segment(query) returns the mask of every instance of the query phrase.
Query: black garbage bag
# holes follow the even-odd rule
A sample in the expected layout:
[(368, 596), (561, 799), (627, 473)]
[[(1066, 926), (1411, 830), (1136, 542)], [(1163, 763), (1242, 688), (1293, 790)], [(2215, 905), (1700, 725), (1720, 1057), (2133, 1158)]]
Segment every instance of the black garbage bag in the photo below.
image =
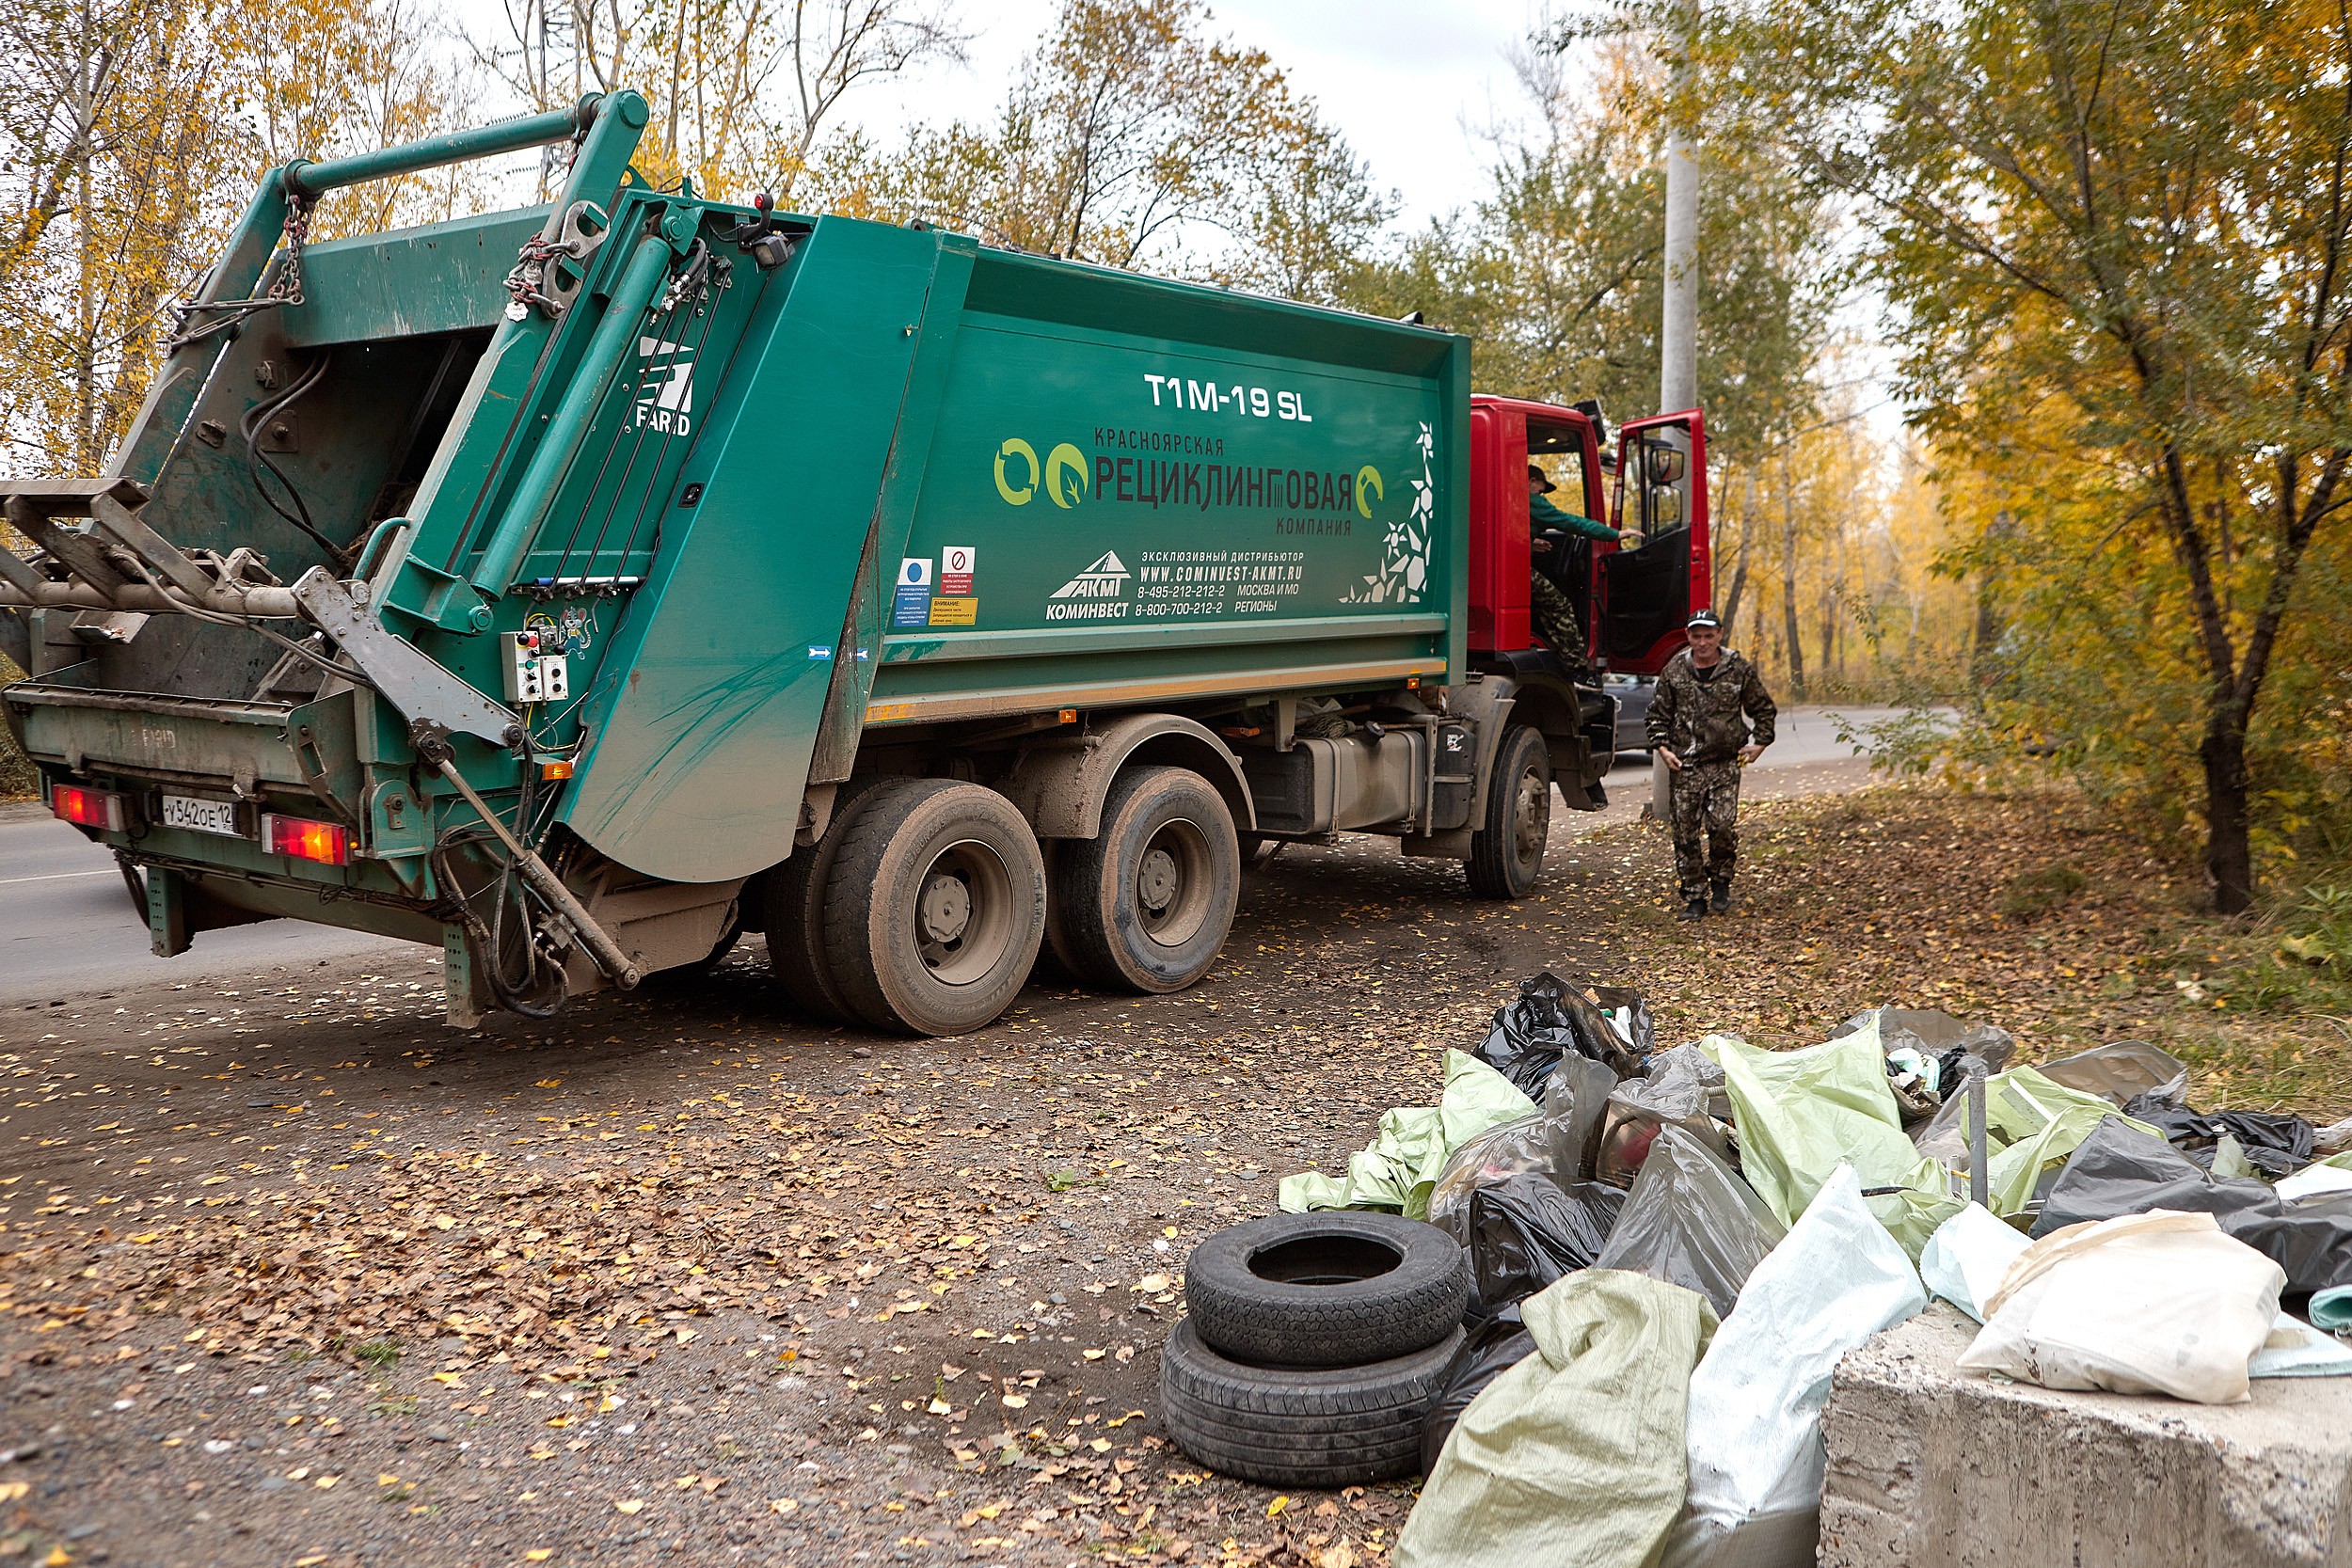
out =
[(1549, 1175), (1525, 1172), (1478, 1188), (1470, 1195), (1464, 1226), (1474, 1288), (1480, 1302), (1491, 1307), (1520, 1299), (1578, 1270), (1590, 1266), (1609, 1237), (1629, 1196), (1619, 1189), (1590, 1182), (1561, 1183)]
[(2328, 1195), (2292, 1203), (2282, 1202), (2265, 1182), (2252, 1178), (2217, 1179), (2169, 1144), (2157, 1142), (2116, 1117), (2108, 1117), (2085, 1138), (2058, 1173), (2028, 1234), (2038, 1239), (2070, 1224), (2162, 1209), (2212, 1213), (2222, 1230), (2276, 1260), (2287, 1275), (2287, 1293), (2297, 1294), (2352, 1284), (2352, 1194)]
[(1519, 997), (1495, 1012), (1488, 1035), (1472, 1052), (1479, 1059), (1502, 1072), (1534, 1101), (1541, 1100), (1546, 1083), (1565, 1054), (1577, 1053), (1604, 1064), (1622, 1078), (1638, 1072), (1639, 1060), (1600, 1008), (1557, 976), (1547, 972), (1521, 982)]
[(1656, 1050), (1655, 1022), (1645, 999), (1641, 991), (1634, 988), (1596, 986), (1587, 989), (1585, 993), (1607, 1017), (1614, 1019), (1622, 1012), (1623, 1032), (1630, 1035), (1632, 1053), (1638, 1058), (1647, 1059)]
[(1464, 1409), (1495, 1379), (1537, 1349), (1532, 1336), (1523, 1326), (1518, 1303), (1512, 1301), (1480, 1321), (1465, 1322), (1465, 1338), (1445, 1371), (1438, 1392), (1429, 1404), (1422, 1428), (1421, 1470), (1424, 1477), (1432, 1473), (1447, 1438)]
[(2134, 1097), (2124, 1104), (2124, 1114), (2159, 1129), (2171, 1144), (2201, 1166), (2209, 1168), (2222, 1135), (2234, 1136), (2249, 1164), (2274, 1177), (2291, 1174), (2312, 1162), (2315, 1132), (2312, 1124), (2297, 1115), (2231, 1111), (2201, 1113), (2151, 1092)]
[(1659, 1132), (1613, 1229), (1591, 1266), (1629, 1270), (1707, 1294), (1721, 1316), (1728, 1316), (1751, 1271), (1786, 1233), (1786, 1228), (1754, 1190), (1696, 1135), (1679, 1126), (1666, 1126)]

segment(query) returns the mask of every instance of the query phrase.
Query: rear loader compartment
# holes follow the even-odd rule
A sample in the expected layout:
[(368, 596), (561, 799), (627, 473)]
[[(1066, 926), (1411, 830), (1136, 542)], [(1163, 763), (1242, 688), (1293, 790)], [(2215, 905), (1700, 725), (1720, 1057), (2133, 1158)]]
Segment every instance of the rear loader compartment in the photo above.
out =
[[(117, 849), (166, 957), (215, 927), (286, 915), (443, 945), (453, 1022), (500, 1008), (542, 1016), (580, 991), (714, 958), (743, 931), (765, 931), (780, 990), (803, 1009), (876, 1027), (938, 1034), (982, 1026), (1011, 1001), (1041, 948), (1093, 983), (1152, 991), (1189, 984), (1216, 957), (1249, 850), (1366, 831), (1463, 864), (1480, 893), (1517, 897), (1534, 881), (1552, 798), (1590, 809), (1613, 750), (1612, 701), (1526, 634), (1529, 537), (1515, 468), (1537, 452), (1580, 451), (1589, 515), (1605, 515), (1597, 415), (1516, 403), (1473, 428), (1469, 341), (1431, 329), (987, 247), (958, 234), (729, 205), (651, 188), (628, 165), (646, 109), (626, 91), (447, 139), (273, 171), (180, 325), (112, 475), (0, 483), (8, 518), (38, 553), (0, 556), (0, 639), (31, 674), (0, 700), (57, 814)], [(1694, 411), (1625, 438), (1647, 546), (1595, 550), (1570, 579), (1593, 649), (1658, 661), (1706, 589), (1703, 446)], [(548, 206), (312, 244), (310, 212), (340, 185), (551, 141), (571, 144), (568, 186)]]

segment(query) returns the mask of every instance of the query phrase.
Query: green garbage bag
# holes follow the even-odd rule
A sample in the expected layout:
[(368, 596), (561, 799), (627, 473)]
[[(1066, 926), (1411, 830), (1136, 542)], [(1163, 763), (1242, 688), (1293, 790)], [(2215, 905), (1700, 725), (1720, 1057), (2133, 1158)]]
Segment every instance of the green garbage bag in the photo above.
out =
[(1684, 1501), (1687, 1480), (1686, 1415), (1691, 1373), (1719, 1324), (1713, 1307), (1696, 1291), (1623, 1271), (1588, 1269), (1566, 1275), (1521, 1303), (1521, 1317), (1537, 1349), (1480, 1391), (1457, 1420), (1396, 1544), (1393, 1568), (1638, 1568), (1652, 1560)]
[(1765, 1052), (1730, 1036), (1709, 1035), (1700, 1045), (1724, 1067), (1740, 1142), (1741, 1173), (1784, 1224), (1792, 1224), (1842, 1163), (1851, 1163), (1865, 1189), (1899, 1189), (1864, 1200), (1915, 1262), (1931, 1235), (1964, 1203), (1950, 1195), (1950, 1180), (1938, 1161), (1922, 1157), (1905, 1133), (1873, 1029), (1867, 1029), (1823, 1044), (1790, 1052)]
[(1438, 1107), (1393, 1108), (1383, 1115), (1375, 1142), (1350, 1159), (1347, 1176), (1338, 1179), (1311, 1171), (1284, 1178), (1279, 1186), (1278, 1206), (1284, 1212), (1342, 1209), (1380, 1210), (1425, 1219), (1430, 1193), (1449, 1156), (1464, 1142), (1492, 1128), (1530, 1115), (1534, 1106), (1528, 1096), (1499, 1072), (1466, 1053), (1448, 1050), (1445, 1058), (1445, 1085)]
[[(2163, 1133), (2152, 1126), (2122, 1116), (2105, 1096), (2070, 1087), (2031, 1068), (2015, 1068), (1991, 1076), (1986, 1083), (1989, 1204), (1996, 1214), (2024, 1212), (2043, 1172), (2061, 1164), (2103, 1120), (2113, 1117), (2133, 1130), (2161, 1140)], [(1966, 1096), (1957, 1089), (1915, 1143), (1941, 1160), (1958, 1176), (1965, 1176)]]

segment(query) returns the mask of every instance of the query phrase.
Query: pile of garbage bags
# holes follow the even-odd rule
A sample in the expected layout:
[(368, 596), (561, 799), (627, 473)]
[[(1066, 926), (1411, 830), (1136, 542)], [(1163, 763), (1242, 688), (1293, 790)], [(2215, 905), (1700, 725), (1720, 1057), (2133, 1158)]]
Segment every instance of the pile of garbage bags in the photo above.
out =
[[(2023, 1381), (2219, 1402), (2247, 1399), (2249, 1378), (2352, 1374), (2352, 1351), (2328, 1331), (2352, 1329), (2352, 1120), (2323, 1129), (2287, 1114), (2191, 1108), (2185, 1065), (2150, 1044), (2123, 1041), (2037, 1066), (2018, 1065), (2009, 1035), (1936, 1012), (1887, 1006), (1856, 1015), (1818, 1046), (1772, 1053), (1723, 1034), (1660, 1051), (1649, 1009), (1632, 990), (1573, 987), (1547, 973), (1525, 982), (1472, 1050), (1449, 1053), (1440, 1105), (1391, 1112), (1341, 1180), (1310, 1174), (1281, 1183), (1283, 1209), (1380, 1208), (1438, 1226), (1464, 1249), (1474, 1293), (1459, 1347), (1423, 1419), (1424, 1493), (1395, 1550), (1398, 1568), (1532, 1560), (1716, 1568), (1812, 1562), (1823, 1459), (1819, 1418), (1837, 1358), (1941, 1296), (1984, 1324), (1962, 1366)], [(1982, 1082), (1981, 1142), (1971, 1148), (1970, 1080)]]

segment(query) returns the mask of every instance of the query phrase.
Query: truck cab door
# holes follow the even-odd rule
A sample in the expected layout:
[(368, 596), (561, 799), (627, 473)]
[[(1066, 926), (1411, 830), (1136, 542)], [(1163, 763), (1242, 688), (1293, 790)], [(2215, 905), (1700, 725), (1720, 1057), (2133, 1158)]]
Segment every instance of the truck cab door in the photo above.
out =
[(1690, 614), (1712, 602), (1703, 416), (1696, 409), (1628, 422), (1619, 429), (1615, 527), (1643, 535), (1639, 548), (1610, 550), (1599, 562), (1601, 609), (1597, 618), (1598, 649), (1612, 673), (1656, 674), (1685, 642), (1684, 626)]

